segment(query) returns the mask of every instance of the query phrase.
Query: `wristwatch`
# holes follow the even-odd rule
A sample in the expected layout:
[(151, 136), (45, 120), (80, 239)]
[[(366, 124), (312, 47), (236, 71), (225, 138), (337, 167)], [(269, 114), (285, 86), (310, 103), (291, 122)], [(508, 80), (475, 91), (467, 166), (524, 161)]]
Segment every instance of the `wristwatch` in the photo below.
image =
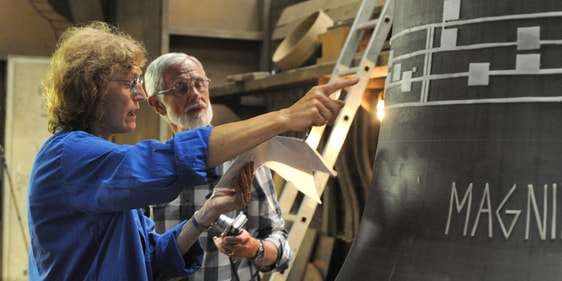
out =
[(254, 257), (250, 258), (250, 260), (263, 260), (265, 252), (265, 251), (262, 240), (258, 239), (259, 245), (259, 246)]

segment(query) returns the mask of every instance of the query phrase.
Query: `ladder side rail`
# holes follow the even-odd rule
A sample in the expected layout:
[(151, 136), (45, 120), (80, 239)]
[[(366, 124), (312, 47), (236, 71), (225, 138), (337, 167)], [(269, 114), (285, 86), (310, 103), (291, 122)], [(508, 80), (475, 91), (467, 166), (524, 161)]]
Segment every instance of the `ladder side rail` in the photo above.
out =
[(362, 1), (362, 3), (347, 35), (346, 40), (341, 51), (332, 74), (331, 79), (339, 75), (337, 74), (340, 70), (339, 66), (344, 66), (351, 67), (354, 58), (358, 50), (360, 44), (365, 33), (365, 29), (359, 29), (359, 26), (371, 19), (374, 12), (377, 1), (369, 1)]
[(393, 23), (394, 15), (394, 4), (395, 0), (386, 0), (386, 3), (379, 17), (378, 22), (373, 31), (373, 35), (370, 39), (366, 48), (366, 52), (363, 57), (363, 59), (368, 59), (376, 63), (381, 52), (386, 42), (386, 40), (391, 31)]
[(279, 205), (283, 215), (285, 215), (289, 214), (299, 193), (298, 189), (290, 182), (289, 181), (285, 181), (284, 185), (281, 191), (278, 201), (279, 201)]

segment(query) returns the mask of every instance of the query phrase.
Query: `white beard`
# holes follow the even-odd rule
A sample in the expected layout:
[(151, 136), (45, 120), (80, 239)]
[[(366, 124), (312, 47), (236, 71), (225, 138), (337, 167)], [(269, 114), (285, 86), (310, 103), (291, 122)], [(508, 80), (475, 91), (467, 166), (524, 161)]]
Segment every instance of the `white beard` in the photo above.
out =
[(211, 122), (213, 115), (213, 111), (211, 105), (207, 101), (205, 110), (199, 113), (195, 114), (188, 112), (191, 107), (198, 106), (196, 103), (186, 108), (183, 115), (178, 116), (173, 112), (169, 110), (167, 111), (169, 121), (173, 124), (186, 130), (194, 129), (208, 126)]

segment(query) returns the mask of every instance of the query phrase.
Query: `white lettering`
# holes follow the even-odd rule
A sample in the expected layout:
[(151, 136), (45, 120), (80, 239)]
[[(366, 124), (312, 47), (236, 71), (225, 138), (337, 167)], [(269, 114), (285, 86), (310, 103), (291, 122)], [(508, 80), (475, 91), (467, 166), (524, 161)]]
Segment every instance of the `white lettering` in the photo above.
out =
[(528, 187), (527, 213), (525, 232), (525, 240), (529, 240), (530, 224), (530, 217), (531, 205), (532, 205), (536, 220), (537, 226), (541, 240), (546, 240), (546, 229), (547, 197), (547, 185), (544, 186), (543, 203), (543, 213), (542, 224), (540, 214), (538, 209), (534, 190), (534, 186), (529, 184)]
[(516, 188), (516, 187), (515, 183), (507, 195), (504, 198), (496, 211), (496, 216), (499, 224), (506, 239), (510, 239), (509, 238), (514, 227), (518, 219), (521, 212), (521, 210), (510, 210), (512, 209), (505, 210), (505, 214), (507, 215), (514, 216), (511, 224), (509, 228), (509, 230), (506, 230), (502, 217), (500, 214), (500, 212), (511, 197), (514, 192)]
[[(494, 218), (496, 219), (499, 226), (505, 239), (510, 239), (515, 228), (519, 222), (520, 215), (525, 211), (526, 216), (524, 223), (525, 232), (523, 239), (528, 240), (530, 239), (532, 225), (535, 225), (538, 233), (538, 237), (542, 240), (546, 240), (548, 231), (550, 226), (550, 239), (553, 240), (557, 239), (558, 228), (557, 217), (557, 184), (547, 185), (546, 183), (543, 187), (543, 197), (542, 204), (537, 202), (536, 191), (533, 184), (527, 184), (526, 201), (526, 210), (519, 209), (507, 208), (511, 199), (516, 197), (517, 185), (514, 184), (496, 207), (492, 202), (498, 202), (498, 198), (492, 198), (489, 182), (485, 184), (480, 201), (479, 208), (475, 210), (477, 212), (474, 221), (471, 221), (472, 206), (473, 200), (479, 200), (473, 197), (474, 185), (470, 182), (463, 196), (457, 187), (455, 182), (452, 182), (449, 206), (448, 215), (445, 227), (445, 235), (451, 235), (454, 231), (451, 226), (455, 220), (464, 218), (464, 227), (462, 231), (462, 236), (467, 236), (468, 226), (472, 222), (472, 228), (470, 234), (471, 238), (475, 236), (481, 223), (481, 216), (487, 215), (488, 221), (487, 225), (489, 238), (493, 238), (494, 226)], [(531, 223), (532, 218), (536, 224)], [(464, 216), (459, 216), (464, 212)], [(562, 230), (560, 236), (562, 240)]]
[[(471, 236), (475, 236), (476, 231), (479, 223), (481, 213), (487, 213), (488, 215), (488, 237), (492, 237), (493, 236), (492, 225), (492, 215), (490, 199), (489, 185), (487, 182), (486, 184), (480, 204), (480, 207), (475, 221), (473, 227), (471, 234)], [(484, 204), (487, 204), (486, 208), (484, 208)]]
[(451, 219), (453, 208), (453, 201), (455, 204), (457, 214), (461, 213), (463, 206), (468, 202), (463, 233), (463, 236), (466, 236), (467, 232), (470, 215), (471, 206), (472, 200), (472, 182), (469, 186), (460, 204), (459, 205), (458, 194), (455, 182), (453, 182), (452, 185), (450, 204), (447, 222), (445, 230), (445, 235), (448, 235), (450, 226)]

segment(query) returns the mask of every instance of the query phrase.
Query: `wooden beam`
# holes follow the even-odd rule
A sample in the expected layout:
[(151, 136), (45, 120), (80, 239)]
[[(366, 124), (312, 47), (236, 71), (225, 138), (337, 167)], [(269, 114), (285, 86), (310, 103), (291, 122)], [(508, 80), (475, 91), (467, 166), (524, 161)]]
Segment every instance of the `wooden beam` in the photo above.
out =
[(242, 82), (227, 82), (221, 85), (211, 86), (210, 91), (214, 100), (219, 97), (233, 96), (234, 95), (248, 94), (298, 85), (301, 85), (315, 83), (318, 78), (331, 72), (334, 66), (333, 62), (328, 64), (314, 65), (286, 71), (275, 74), (268, 77)]
[[(318, 79), (325, 77), (329, 78), (329, 75), (332, 73), (335, 63), (324, 63), (326, 64), (313, 65), (286, 71), (263, 78), (241, 82), (228, 82), (215, 86), (211, 86), (210, 90), (213, 100), (228, 97), (240, 95), (261, 93), (265, 93), (271, 90), (299, 86), (309, 85), (318, 83)], [(388, 70), (387, 65), (374, 68), (371, 78), (382, 78), (386, 77)]]

